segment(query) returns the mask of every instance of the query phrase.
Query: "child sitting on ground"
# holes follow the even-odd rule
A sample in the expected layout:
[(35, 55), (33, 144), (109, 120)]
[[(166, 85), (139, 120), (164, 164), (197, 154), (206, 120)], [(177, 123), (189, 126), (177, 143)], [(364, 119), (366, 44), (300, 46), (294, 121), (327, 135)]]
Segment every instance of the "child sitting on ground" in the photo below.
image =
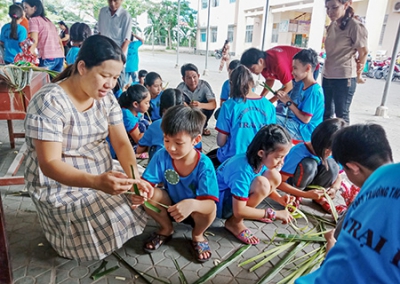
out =
[[(139, 141), (139, 145), (136, 150), (137, 155), (148, 151), (149, 155), (149, 162), (153, 156), (159, 149), (164, 148), (164, 141), (163, 132), (161, 126), (162, 118), (152, 123)], [(160, 112), (161, 118), (168, 108), (175, 106), (183, 104), (183, 93), (178, 89), (174, 89), (170, 88), (165, 90), (164, 90), (160, 96)], [(194, 147), (200, 151), (201, 151), (202, 143), (201, 141)]]
[(72, 46), (69, 50), (66, 57), (66, 61), (68, 65), (74, 64), (75, 61), (81, 46), (85, 39), (89, 37), (92, 33), (90, 28), (87, 24), (78, 22), (76, 22), (71, 26), (70, 31), (70, 41), (72, 42)]
[[(122, 110), (124, 126), (128, 134), (128, 136), (134, 149), (136, 150), (137, 144), (142, 137), (148, 126), (148, 121), (143, 118), (143, 114), (146, 113), (149, 108), (150, 95), (148, 91), (144, 86), (140, 85), (134, 85), (129, 87), (126, 91), (122, 93), (118, 100)], [(114, 149), (110, 146), (110, 151), (113, 159), (117, 159)], [(143, 153), (137, 156), (137, 158), (144, 159), (149, 157)]]
[[(344, 171), (351, 182), (358, 187), (362, 187), (364, 183), (375, 170), (386, 164), (393, 163), (392, 151), (389, 143), (387, 139), (385, 131), (382, 126), (375, 124), (357, 124), (345, 128), (337, 132), (332, 143), (332, 156), (339, 164), (343, 165)], [(344, 215), (339, 220), (337, 224), (336, 229), (327, 234), (328, 242), (327, 251), (332, 247), (338, 237), (343, 225)]]
[(155, 72), (151, 72), (146, 75), (146, 76), (144, 80), (144, 85), (148, 90), (151, 96), (149, 113), (150, 117), (146, 117), (153, 122), (161, 118), (159, 108), (160, 110), (160, 95), (163, 89), (162, 88), (162, 79), (160, 75)]
[(217, 217), (226, 218), (225, 228), (243, 243), (255, 245), (261, 241), (243, 224), (244, 219), (258, 220), (265, 223), (270, 223), (276, 219), (281, 220), (285, 223), (291, 222), (292, 217), (287, 210), (282, 210), (276, 211), (271, 208), (261, 209), (256, 208), (267, 196), (284, 206), (292, 203), (295, 198), (288, 196), (281, 196), (277, 193), (276, 188), (281, 182), (281, 177), (279, 173), (280, 166), (282, 168), (283, 161), (291, 146), (291, 138), (287, 131), (281, 126), (273, 124), (261, 128), (250, 144), (246, 153), (236, 155), (225, 161), (217, 170), (217, 179), (220, 192), (219, 201), (217, 208)]
[(212, 160), (214, 165), (218, 166), (227, 159), (237, 154), (245, 153), (247, 148), (259, 129), (266, 125), (276, 122), (276, 117), (275, 108), (270, 101), (251, 91), (254, 85), (254, 81), (251, 73), (249, 69), (243, 65), (239, 65), (232, 73), (230, 78), (231, 86), (230, 95), (231, 99), (227, 100), (222, 106), (216, 125), (217, 135), (217, 144), (220, 148), (211, 151), (208, 155)]
[(203, 128), (206, 118), (199, 109), (181, 105), (170, 107), (163, 117), (161, 125), (164, 135), (165, 148), (159, 150), (152, 158), (142, 177), (154, 186), (160, 183), (164, 183), (165, 189), (154, 188), (154, 192), (150, 193), (148, 197), (155, 201), (168, 205), (168, 209), (155, 205), (161, 210), (160, 214), (146, 208), (146, 212), (162, 227), (144, 244), (144, 250), (150, 253), (158, 249), (161, 245), (170, 240), (174, 232), (171, 218), (177, 222), (189, 222), (193, 227), (191, 244), (197, 260), (203, 262), (211, 259), (211, 250), (203, 234), (215, 219), (216, 213), (216, 202), (218, 202), (218, 190), (215, 172), (211, 161), (207, 156), (194, 149), (194, 145), (200, 142)]
[(281, 125), (287, 129), (291, 135), (292, 139), (307, 142), (311, 140), (311, 134), (316, 127), (323, 121), (324, 107), (324, 96), (322, 88), (316, 81), (313, 76), (313, 74), (318, 64), (318, 55), (313, 49), (304, 49), (294, 55), (292, 64), (293, 68), (292, 74), (296, 82), (303, 81), (304, 86), (302, 92), (301, 98), (297, 104), (293, 102), (289, 95), (282, 91), (277, 93), (278, 99), (288, 108), (292, 111), (295, 116), (293, 117), (277, 116), (277, 124)]
[(220, 112), (221, 106), (222, 108), (223, 103), (229, 99), (230, 89), (230, 79), (229, 79), (234, 69), (240, 65), (240, 61), (238, 60), (234, 60), (230, 62), (228, 68), (228, 74), (229, 78), (223, 83), (220, 96), (220, 108), (215, 111), (214, 116), (217, 121)]
[[(294, 146), (285, 159), (285, 163), (281, 171), (282, 181), (278, 188), (287, 193), (297, 197), (298, 203), (303, 198), (309, 198), (321, 205), (324, 210), (331, 213), (331, 209), (324, 195), (324, 191), (326, 190), (330, 197), (334, 198), (337, 190), (340, 188), (341, 180), (339, 173), (339, 166), (331, 156), (331, 147), (334, 135), (338, 131), (346, 126), (346, 122), (339, 118), (332, 118), (324, 121), (313, 131), (310, 142), (301, 143)], [(307, 189), (308, 185), (321, 186), (324, 190), (318, 189)], [(339, 214), (343, 212), (345, 208), (338, 206), (336, 208)]]

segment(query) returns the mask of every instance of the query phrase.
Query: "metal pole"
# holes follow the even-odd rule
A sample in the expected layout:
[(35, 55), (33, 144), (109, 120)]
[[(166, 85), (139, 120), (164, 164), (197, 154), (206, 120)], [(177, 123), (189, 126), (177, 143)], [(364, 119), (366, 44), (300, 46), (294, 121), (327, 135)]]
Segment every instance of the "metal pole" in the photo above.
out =
[(399, 24), (396, 38), (392, 53), (391, 61), (388, 74), (386, 80), (386, 82), (381, 104), (376, 110), (375, 116), (379, 116), (388, 117), (387, 113), (388, 109), (385, 105), (386, 104), (387, 96), (391, 83), (394, 70), (394, 66), (396, 62), (396, 59), (399, 46), (400, 38), (400, 21)]
[(265, 44), (266, 30), (267, 23), (269, 11), (270, 4), (269, 6), (269, 0), (266, 0), (265, 12), (264, 19), (263, 35), (262, 40), (261, 50), (264, 51)]
[(206, 48), (205, 65), (205, 69), (203, 73), (203, 75), (208, 75), (208, 61), (209, 43), (210, 25), (210, 16), (211, 4), (211, 0), (208, 0), (208, 15), (207, 24), (206, 41)]
[(154, 57), (154, 27), (152, 24), (151, 28), (152, 38), (152, 54)]
[(175, 68), (178, 68), (179, 66), (179, 54), (180, 38), (180, 0), (178, 0), (178, 10), (177, 15), (178, 13), (177, 22), (177, 58)]

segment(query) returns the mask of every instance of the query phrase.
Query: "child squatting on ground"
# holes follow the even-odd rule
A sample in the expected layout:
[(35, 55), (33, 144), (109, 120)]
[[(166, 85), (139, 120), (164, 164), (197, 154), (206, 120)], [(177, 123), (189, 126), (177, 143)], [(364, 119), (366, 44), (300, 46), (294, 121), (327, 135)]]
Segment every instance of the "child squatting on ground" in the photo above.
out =
[[(337, 190), (340, 188), (341, 180), (339, 173), (339, 166), (331, 156), (331, 147), (334, 134), (339, 130), (346, 126), (346, 122), (342, 119), (334, 118), (326, 120), (317, 126), (313, 132), (311, 138), (311, 142), (307, 142), (295, 145), (286, 157), (281, 172), (282, 178), (282, 182), (278, 187), (280, 190), (297, 197), (297, 201), (300, 202), (301, 198), (309, 198), (321, 205), (324, 210), (331, 213), (331, 209), (324, 195), (324, 191), (326, 190), (330, 197), (334, 198)], [(324, 190), (306, 188), (311, 185), (322, 186)], [(337, 212), (341, 214), (345, 208), (336, 205)]]
[[(168, 209), (156, 205), (162, 212), (157, 213), (146, 208), (146, 212), (160, 225), (160, 229), (152, 235), (144, 245), (144, 250), (150, 253), (158, 249), (161, 245), (170, 240), (174, 232), (172, 221), (190, 223), (193, 227), (191, 244), (196, 260), (200, 262), (205, 262), (211, 258), (211, 250), (207, 241), (204, 237), (204, 233), (214, 220), (216, 216), (216, 203), (219, 197), (215, 171), (212, 162), (206, 155), (199, 152), (193, 146), (200, 142), (206, 116), (198, 109), (183, 105), (179, 105), (168, 109), (163, 117), (161, 127), (164, 133), (164, 149), (160, 149), (152, 158), (142, 177), (154, 186), (163, 182), (164, 189), (156, 187), (147, 196), (153, 200), (169, 206)], [(144, 203), (144, 198), (138, 197), (134, 204)]]
[(279, 173), (280, 166), (282, 168), (283, 161), (291, 146), (291, 138), (288, 132), (282, 127), (278, 125), (273, 124), (264, 127), (258, 132), (250, 144), (246, 153), (236, 155), (224, 162), (217, 170), (217, 177), (220, 194), (217, 212), (217, 217), (226, 218), (225, 228), (243, 243), (255, 245), (261, 241), (243, 224), (244, 219), (256, 220), (266, 223), (271, 223), (276, 219), (280, 220), (284, 223), (290, 222), (292, 217), (286, 209), (282, 210), (276, 211), (271, 208), (263, 209), (256, 208), (267, 196), (284, 206), (290, 204), (294, 201), (294, 197), (287, 196), (281, 196), (277, 193), (276, 188), (281, 182), (281, 177)]

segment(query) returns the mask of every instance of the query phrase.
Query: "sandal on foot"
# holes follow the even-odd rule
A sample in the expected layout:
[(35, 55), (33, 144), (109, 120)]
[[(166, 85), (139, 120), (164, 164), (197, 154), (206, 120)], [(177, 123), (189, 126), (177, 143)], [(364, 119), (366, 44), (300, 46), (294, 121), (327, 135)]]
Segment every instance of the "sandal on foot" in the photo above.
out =
[(261, 219), (255, 220), (266, 224), (270, 224), (274, 222), (270, 219), (268, 218), (263, 218)]
[(228, 231), (234, 235), (237, 239), (246, 244), (256, 245), (260, 243), (260, 241), (257, 237), (258, 241), (254, 243), (252, 243), (250, 241), (250, 239), (255, 236), (253, 234), (249, 229), (245, 229), (238, 234), (236, 235), (229, 230), (227, 229)]
[(209, 129), (205, 128), (203, 130), (203, 136), (210, 136), (211, 135), (211, 131)]
[(147, 152), (143, 152), (145, 153), (142, 153), (138, 155), (136, 155), (136, 158), (139, 159), (148, 159), (149, 157)]
[[(312, 200), (317, 203), (327, 212), (331, 214), (332, 214), (332, 211), (330, 206), (326, 198), (324, 197), (317, 200)], [(338, 215), (340, 215), (345, 211), (347, 210), (347, 206), (343, 205), (337, 205), (336, 207), (335, 205), (336, 212), (337, 210)]]
[[(162, 245), (166, 243), (172, 239), (172, 234), (168, 236), (162, 235), (157, 233), (153, 233), (145, 243), (143, 247), (144, 251), (151, 253), (155, 251)], [(153, 248), (149, 248), (148, 245), (151, 245), (152, 247)]]
[[(195, 259), (199, 262), (205, 262), (211, 259), (212, 254), (209, 245), (208, 241), (204, 241), (200, 242), (191, 241), (191, 246), (193, 250)], [(206, 252), (209, 252), (209, 257), (205, 258), (200, 258), (201, 255)]]

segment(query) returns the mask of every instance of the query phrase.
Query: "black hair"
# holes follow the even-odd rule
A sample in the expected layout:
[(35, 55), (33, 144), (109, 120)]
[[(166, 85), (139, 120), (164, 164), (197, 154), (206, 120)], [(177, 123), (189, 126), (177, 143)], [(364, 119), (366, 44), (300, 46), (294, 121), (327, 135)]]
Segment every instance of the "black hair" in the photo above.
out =
[(138, 76), (139, 78), (144, 77), (146, 77), (147, 73), (148, 74), (147, 70), (142, 69), (142, 71), (141, 69), (138, 73)]
[(254, 82), (253, 77), (251, 72), (248, 68), (243, 65), (240, 65), (231, 73), (230, 78), (230, 92), (229, 97), (233, 98), (234, 99), (241, 99), (246, 102), (246, 96), (250, 91), (253, 86), (254, 88)]
[(227, 44), (229, 44), (229, 39), (226, 39), (222, 48), (222, 50), (223, 52)]
[(69, 28), (65, 23), (64, 21), (59, 21), (58, 24), (64, 26), (68, 31)]
[(158, 73), (154, 72), (149, 72), (145, 77), (144, 81), (144, 85), (147, 86), (152, 86), (155, 82), (158, 79), (162, 80), (161, 76)]
[(125, 56), (120, 47), (111, 39), (105, 36), (101, 35), (93, 35), (86, 39), (83, 43), (78, 53), (75, 63), (70, 65), (62, 72), (58, 76), (52, 80), (53, 83), (57, 82), (69, 77), (74, 74), (78, 73), (77, 64), (81, 61), (85, 62), (85, 67), (89, 69), (101, 65), (105, 61), (109, 60), (113, 60), (120, 61), (125, 64), (126, 60)]
[(247, 160), (251, 167), (255, 170), (259, 169), (261, 162), (261, 157), (259, 157), (258, 153), (261, 149), (265, 152), (265, 156), (275, 151), (284, 145), (288, 145), (291, 144), (291, 137), (287, 130), (281, 126), (276, 124), (270, 124), (261, 128), (257, 133), (248, 147), (246, 152), (246, 156)]
[(311, 138), (311, 144), (313, 148), (316, 155), (320, 158), (323, 165), (327, 166), (325, 155), (325, 150), (331, 150), (332, 143), (335, 133), (339, 130), (345, 127), (347, 124), (343, 119), (339, 118), (332, 118), (324, 121), (317, 126), (312, 133)]
[(198, 75), (199, 71), (198, 73), (198, 68), (193, 64), (191, 63), (187, 63), (189, 64), (184, 64), (181, 68), (181, 73), (182, 77), (185, 77), (186, 71), (195, 71)]
[(23, 11), (21, 7), (18, 5), (14, 4), (9, 6), (9, 11), (8, 15), (10, 16), (11, 20), (10, 36), (9, 34), (10, 39), (13, 39), (18, 40), (18, 33), (17, 28), (18, 30), (18, 25), (17, 21), (23, 17)]
[(48, 21), (50, 20), (46, 17), (44, 8), (43, 4), (41, 0), (23, 0), (22, 4), (23, 3), (27, 3), (27, 4), (32, 7), (36, 7), (36, 11), (31, 15), (28, 17), (32, 18), (37, 17), (39, 16), (43, 18), (44, 20)]
[[(341, 23), (339, 27), (342, 30), (344, 30), (346, 27), (350, 19), (354, 17), (354, 9), (349, 5), (345, 12), (345, 14), (341, 21)], [(338, 2), (342, 4), (346, 4), (346, 3), (350, 2), (351, 5), (351, 0), (337, 0)], [(332, 0), (325, 0), (325, 4), (326, 3)]]
[(69, 32), (70, 36), (70, 40), (75, 43), (82, 42), (92, 34), (92, 32), (90, 28), (87, 24), (79, 22), (75, 22), (71, 27)]
[(304, 65), (310, 64), (312, 68), (312, 70), (313, 72), (318, 64), (318, 55), (316, 51), (310, 48), (308, 49), (303, 49), (294, 55), (293, 60), (298, 60)]
[(241, 57), (240, 62), (240, 63), (248, 68), (255, 64), (258, 64), (259, 59), (265, 59), (266, 57), (266, 52), (260, 50), (256, 48), (250, 48), (244, 52)]
[(150, 95), (148, 90), (147, 89), (147, 88), (142, 85), (138, 84), (134, 85), (130, 85), (126, 91), (122, 93), (118, 100), (119, 104), (123, 108), (131, 109), (134, 102), (136, 102), (139, 104)]
[(162, 92), (160, 99), (160, 107), (159, 111), (160, 117), (162, 117), (164, 112), (169, 108), (174, 106), (177, 105), (182, 105), (183, 103), (183, 96), (182, 92), (179, 89), (169, 88)]
[(229, 64), (228, 69), (233, 71), (233, 70), (239, 66), (240, 64), (240, 60), (236, 59), (234, 60), (232, 60)]
[(184, 132), (190, 135), (192, 139), (202, 133), (204, 125), (206, 120), (206, 116), (202, 112), (200, 109), (184, 105), (178, 105), (169, 108), (164, 115), (162, 120), (161, 127), (164, 134), (165, 135), (173, 137), (174, 136), (181, 132)]
[(332, 154), (334, 159), (343, 166), (347, 168), (346, 164), (350, 162), (356, 162), (370, 170), (373, 171), (384, 164), (393, 162), (392, 150), (383, 127), (377, 124), (356, 124), (344, 128), (340, 130), (335, 134), (332, 145)]

